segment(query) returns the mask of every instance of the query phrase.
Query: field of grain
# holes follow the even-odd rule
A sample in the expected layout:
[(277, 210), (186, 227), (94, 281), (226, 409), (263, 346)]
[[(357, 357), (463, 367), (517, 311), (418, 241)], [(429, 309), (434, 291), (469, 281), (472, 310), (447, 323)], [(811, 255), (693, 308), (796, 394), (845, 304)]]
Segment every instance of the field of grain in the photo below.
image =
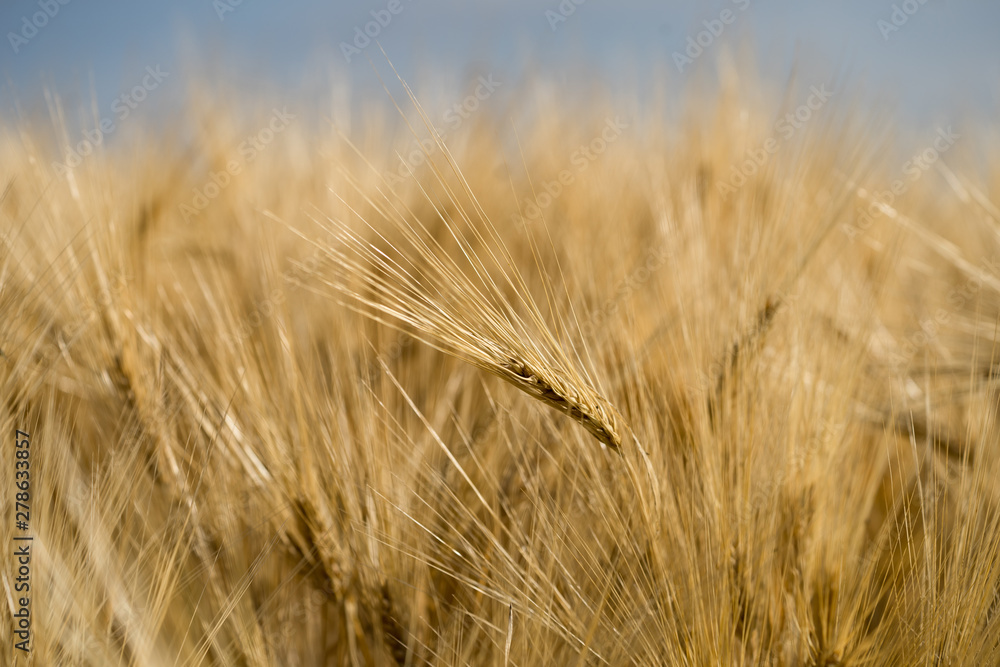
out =
[[(626, 100), (596, 90), (583, 105), (525, 83), (505, 110), (471, 114), (458, 131), (435, 139), (433, 117), (382, 62), (390, 93), (347, 129), (280, 108), (247, 108), (204, 86), (168, 130), (119, 137), (68, 164), (60, 148), (74, 112), (52, 96), (48, 112), (3, 119), (0, 132), (0, 545), (30, 534), (31, 661), (17, 651), (18, 569), (0, 572), (1, 653), (34, 665), (1000, 665), (1000, 445), (997, 328), (1000, 323), (1000, 174), (996, 128), (986, 123), (897, 131), (891, 116), (861, 104), (844, 78), (803, 78), (777, 87), (725, 62), (669, 105), (664, 90)], [(27, 479), (30, 526), (17, 528), (14, 503)]]

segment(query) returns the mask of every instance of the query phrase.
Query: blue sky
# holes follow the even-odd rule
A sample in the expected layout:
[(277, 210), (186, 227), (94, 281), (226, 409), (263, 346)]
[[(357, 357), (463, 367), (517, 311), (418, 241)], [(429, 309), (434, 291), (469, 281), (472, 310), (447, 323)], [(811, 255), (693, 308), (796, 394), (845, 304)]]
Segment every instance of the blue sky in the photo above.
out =
[[(317, 90), (331, 71), (355, 90), (374, 90), (377, 83), (364, 54), (346, 62), (341, 43), (350, 44), (360, 29), (381, 16), (377, 38), (405, 79), (418, 81), (426, 71), (457, 83), (471, 71), (499, 71), (511, 78), (529, 61), (535, 71), (552, 80), (580, 81), (595, 76), (613, 85), (649, 88), (658, 68), (677, 73), (672, 57), (721, 17), (732, 19), (688, 69), (709, 68), (718, 51), (752, 41), (763, 70), (779, 82), (786, 78), (793, 61), (833, 71), (843, 69), (920, 122), (939, 122), (970, 111), (990, 115), (1000, 104), (1000, 3), (983, 1), (911, 0), (780, 1), (776, 0), (721, 0), (709, 2), (625, 2), (561, 0), (539, 1), (380, 0), (340, 2), (308, 0), (179, 0), (172, 2), (89, 0), (7, 0), (0, 5), (0, 113), (9, 114), (14, 100), (29, 111), (39, 107), (44, 84), (52, 84), (69, 103), (88, 104), (93, 94), (102, 109), (141, 78), (147, 65), (177, 72), (183, 61), (191, 69), (219, 73), (235, 88), (252, 96), (257, 89)], [(167, 95), (176, 95), (184, 83), (175, 78)], [(364, 53), (378, 61), (377, 47), (369, 46)]]

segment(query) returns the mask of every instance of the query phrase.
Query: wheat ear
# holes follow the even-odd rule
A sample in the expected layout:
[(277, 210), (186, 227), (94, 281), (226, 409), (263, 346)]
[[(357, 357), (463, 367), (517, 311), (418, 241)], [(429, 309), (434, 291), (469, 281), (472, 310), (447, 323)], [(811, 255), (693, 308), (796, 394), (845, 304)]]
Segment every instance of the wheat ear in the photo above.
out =
[[(600, 442), (617, 451), (621, 449), (620, 414), (601, 394), (574, 349), (571, 357), (550, 330), (511, 257), (445, 145), (433, 135), (444, 164), (438, 164), (424, 148), (432, 178), (444, 193), (445, 205), (419, 184), (424, 200), (433, 210), (435, 220), (457, 244), (459, 261), (450, 256), (409, 207), (393, 191), (387, 182), (377, 202), (355, 183), (355, 190), (403, 241), (393, 244), (341, 197), (341, 202), (371, 233), (377, 244), (362, 237), (343, 221), (328, 217), (319, 221), (332, 235), (332, 242), (319, 244), (304, 234), (298, 234), (327, 259), (330, 270), (319, 273), (318, 280), (335, 289), (348, 307), (401, 330), (411, 326), (421, 341), (495, 375), (579, 423)], [(431, 125), (408, 87), (402, 82), (428, 130)], [(446, 182), (441, 166), (458, 180), (458, 192)], [(504, 298), (500, 285), (507, 285), (517, 303), (516, 307)]]
[[(577, 421), (600, 442), (618, 451), (621, 445), (620, 413), (593, 387), (587, 373), (577, 368), (542, 321), (531, 299), (519, 291), (518, 299), (528, 307), (532, 328), (514, 312), (514, 307), (503, 299), (496, 284), (487, 275), (478, 257), (466, 246), (464, 255), (475, 265), (479, 285), (461, 271), (454, 260), (412, 235), (410, 249), (418, 256), (412, 257), (398, 246), (383, 250), (333, 220), (336, 242), (319, 247), (328, 262), (328, 270), (318, 273), (318, 281), (336, 290), (349, 308), (402, 331), (409, 327), (419, 340), (502, 378), (528, 395)], [(415, 229), (407, 224), (405, 231), (415, 234)]]

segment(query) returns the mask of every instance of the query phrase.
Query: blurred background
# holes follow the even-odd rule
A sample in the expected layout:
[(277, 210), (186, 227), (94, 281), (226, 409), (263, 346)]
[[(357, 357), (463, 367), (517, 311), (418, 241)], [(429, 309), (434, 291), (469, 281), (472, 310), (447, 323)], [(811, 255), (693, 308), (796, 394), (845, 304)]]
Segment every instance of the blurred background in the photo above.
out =
[[(45, 88), (58, 91), (65, 106), (95, 108), (98, 116), (120, 116), (126, 103), (134, 113), (152, 120), (172, 114), (192, 75), (204, 75), (204, 81), (225, 81), (230, 89), (253, 97), (268, 92), (304, 104), (320, 104), (324, 113), (346, 115), (345, 102), (382, 90), (368, 58), (387, 72), (380, 45), (405, 80), (441, 91), (466, 90), (481, 75), (490, 75), (507, 87), (529, 73), (570, 88), (595, 81), (639, 95), (655, 86), (679, 93), (693, 74), (714, 77), (715, 61), (725, 52), (752, 57), (763, 74), (778, 85), (789, 79), (794, 67), (807, 64), (846, 74), (849, 82), (873, 94), (872, 103), (921, 126), (948, 122), (963, 114), (989, 115), (996, 109), (1000, 87), (1000, 3), (983, 0), (848, 0), (844, 1), (728, 0), (670, 2), (579, 0), (490, 0), (476, 3), (453, 0), (353, 0), (333, 3), (316, 0), (179, 0), (172, 2), (115, 2), (108, 0), (7, 0), (0, 5), (0, 28), (5, 39), (0, 52), (0, 113), (29, 115), (43, 108)], [(158, 89), (135, 92), (153, 104), (123, 98), (144, 81)]]

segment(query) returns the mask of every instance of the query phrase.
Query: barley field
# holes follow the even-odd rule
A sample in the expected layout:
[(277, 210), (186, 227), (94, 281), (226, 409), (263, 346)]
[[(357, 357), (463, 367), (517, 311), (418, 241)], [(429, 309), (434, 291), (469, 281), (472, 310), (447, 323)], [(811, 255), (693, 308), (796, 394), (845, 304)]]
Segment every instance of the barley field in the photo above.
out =
[(557, 95), (542, 77), (507, 85), (504, 109), (474, 110), (500, 83), (480, 76), (450, 113), (430, 110), (384, 55), (370, 55), (387, 88), (348, 129), (299, 108), (238, 103), (208, 79), (189, 86), (182, 116), (158, 129), (135, 126), (102, 146), (71, 130), (78, 115), (53, 91), (44, 107), (4, 118), (0, 127), (0, 518), (3, 665), (640, 665), (1000, 665), (1000, 167), (996, 126), (987, 121), (904, 130), (891, 113), (865, 104), (848, 75), (770, 81), (736, 58), (717, 57), (677, 102), (664, 85), (625, 100), (597, 86), (580, 102)]

